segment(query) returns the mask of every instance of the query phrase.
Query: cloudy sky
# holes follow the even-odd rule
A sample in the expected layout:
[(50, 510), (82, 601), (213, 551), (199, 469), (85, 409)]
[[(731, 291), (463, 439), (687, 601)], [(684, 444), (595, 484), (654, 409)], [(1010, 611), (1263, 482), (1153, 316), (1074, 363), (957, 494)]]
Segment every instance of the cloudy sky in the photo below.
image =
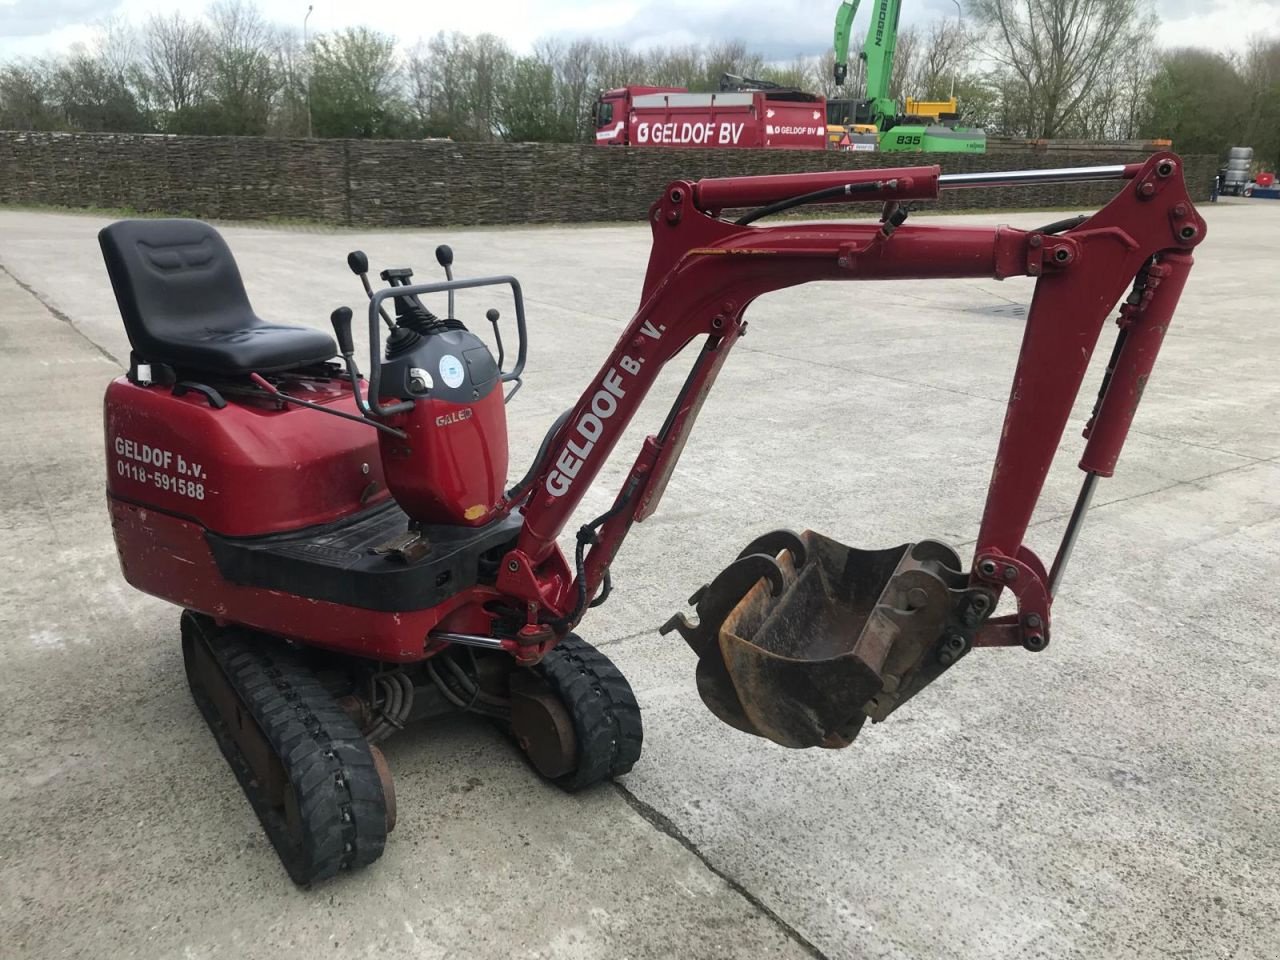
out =
[[(537, 38), (549, 35), (583, 35), (626, 40), (641, 46), (739, 38), (771, 59), (786, 60), (800, 54), (816, 54), (829, 47), (836, 0), (625, 0), (484, 0), (477, 2), (394, 0), (315, 0), (308, 28), (317, 32), (361, 23), (400, 35), (409, 41), (442, 30), (497, 33), (522, 52)], [(113, 14), (140, 24), (149, 14), (174, 10), (173, 0), (0, 0), (0, 56), (37, 55), (62, 49), (93, 36), (95, 25)], [(1159, 40), (1169, 46), (1200, 44), (1227, 50), (1243, 48), (1250, 34), (1280, 34), (1280, 0), (1154, 0), (1163, 21)], [(953, 0), (907, 0), (902, 17), (904, 25), (957, 14)], [(257, 0), (259, 6), (274, 22), (301, 26), (308, 4), (303, 0)], [(854, 36), (861, 36), (868, 13), (860, 14)], [(186, 10), (200, 9), (201, 1), (184, 6)]]

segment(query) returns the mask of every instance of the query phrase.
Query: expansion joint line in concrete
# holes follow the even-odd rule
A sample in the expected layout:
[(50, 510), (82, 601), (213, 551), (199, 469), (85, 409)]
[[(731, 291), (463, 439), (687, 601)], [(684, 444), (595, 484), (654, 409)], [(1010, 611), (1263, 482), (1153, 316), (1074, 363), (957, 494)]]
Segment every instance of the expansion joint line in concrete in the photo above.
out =
[(816, 960), (828, 960), (828, 956), (738, 881), (713, 864), (681, 830), (667, 817), (649, 804), (638, 798), (622, 784), (616, 781), (612, 784), (624, 800), (640, 816), (662, 833), (673, 839), (692, 854), (709, 870), (765, 917), (769, 919), (783, 934), (802, 948)]
[(120, 360), (102, 347), (81, 331), (70, 317), (51, 303), (35, 289), (24, 281), (2, 263), (0, 263), (0, 273), (5, 275), (46, 309), (54, 317), (65, 324), (94, 349), (98, 353), (113, 363), (123, 365)]
[(644, 637), (656, 636), (659, 631), (660, 623), (627, 635), (592, 642), (592, 645), (598, 648), (622, 643), (627, 641)]

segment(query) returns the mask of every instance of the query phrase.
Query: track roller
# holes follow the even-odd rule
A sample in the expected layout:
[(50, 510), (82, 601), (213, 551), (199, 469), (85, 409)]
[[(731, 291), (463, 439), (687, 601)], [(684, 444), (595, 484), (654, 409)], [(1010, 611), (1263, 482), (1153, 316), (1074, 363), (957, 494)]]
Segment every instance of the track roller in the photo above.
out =
[(182, 640), (185, 665), (192, 695), (293, 881), (303, 887), (373, 862), (382, 854), (387, 833), (394, 825), (394, 792), (384, 758), (370, 745), (298, 656), (284, 641), (240, 628), (219, 628), (210, 618), (186, 610), (182, 618)]
[(629, 684), (610, 659), (575, 634), (569, 633), (534, 667), (513, 672), (511, 679), (511, 731), (537, 772), (567, 791), (574, 792), (629, 772), (641, 755), (643, 736), (641, 713)]

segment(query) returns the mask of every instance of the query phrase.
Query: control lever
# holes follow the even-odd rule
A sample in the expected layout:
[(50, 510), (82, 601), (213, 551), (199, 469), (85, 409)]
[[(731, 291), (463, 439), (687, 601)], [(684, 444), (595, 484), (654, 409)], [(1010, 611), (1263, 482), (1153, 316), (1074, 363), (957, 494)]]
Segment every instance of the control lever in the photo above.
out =
[(499, 374), (503, 373), (504, 351), (503, 343), (498, 323), (500, 316), (499, 311), (495, 308), (490, 308), (486, 313), (486, 318), (492, 325), (495, 337), (498, 352), (497, 363)]
[(352, 333), (352, 324), (353, 312), (349, 307), (343, 306), (332, 311), (330, 319), (351, 386), (355, 403), (362, 415), (378, 428), (402, 437), (402, 432), (379, 423), (374, 419), (366, 398), (362, 396), (360, 385), (360, 375), (354, 356), (354, 341)]
[(350, 358), (354, 361), (354, 344), (351, 326), (353, 313), (349, 307), (343, 306), (334, 310), (331, 315), (331, 321), (341, 354), (345, 359)]
[[(498, 323), (501, 313), (495, 308), (490, 308), (486, 313), (486, 318), (492, 325), (498, 350), (497, 363), (499, 377), (505, 377), (506, 373), (502, 370), (505, 355), (503, 342)], [(504, 403), (509, 403), (522, 385), (522, 378), (518, 375), (514, 377), (515, 385), (512, 389), (504, 398)]]
[(413, 269), (406, 267), (400, 268), (388, 268), (381, 271), (380, 278), (392, 286), (409, 286), (409, 281), (413, 275)]
[[(354, 250), (347, 255), (347, 262), (349, 267), (360, 279), (368, 297), (372, 300), (374, 293), (367, 275), (369, 267), (367, 255), (362, 250)], [(379, 313), (389, 329), (394, 329), (394, 323), (383, 306), (379, 304)], [(334, 323), (337, 332), (336, 310), (331, 319)]]
[[(454, 257), (452, 249), (448, 245), (440, 244), (435, 251), (435, 255), (438, 262), (444, 269), (447, 281), (453, 281), (452, 265)], [(455, 292), (451, 288), (448, 292), (448, 319), (455, 320)]]
[[(314, 401), (302, 399), (283, 392), (274, 384), (255, 372), (249, 374), (250, 381), (257, 387), (257, 391), (247, 391), (252, 395), (268, 395), (282, 405), (290, 404), (311, 409), (347, 420), (362, 423), (403, 440), (407, 437), (404, 431), (373, 419), (368, 405), (359, 388), (359, 373), (354, 360), (354, 345), (351, 328), (352, 311), (346, 306), (334, 310), (330, 318), (352, 387), (353, 396), (361, 417)], [(179, 386), (211, 393), (210, 388), (203, 385), (183, 382), (175, 386), (174, 395), (179, 395)], [(220, 401), (221, 397), (214, 393), (209, 396), (210, 404), (216, 406), (215, 398)]]

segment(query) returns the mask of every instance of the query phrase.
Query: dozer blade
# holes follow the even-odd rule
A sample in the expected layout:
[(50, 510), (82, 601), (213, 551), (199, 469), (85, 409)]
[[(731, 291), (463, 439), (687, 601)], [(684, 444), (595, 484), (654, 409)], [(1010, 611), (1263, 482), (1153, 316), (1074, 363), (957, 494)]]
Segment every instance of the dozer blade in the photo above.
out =
[(973, 623), (965, 624), (956, 612), (965, 606), (967, 578), (954, 550), (930, 540), (877, 551), (857, 550), (810, 531), (798, 536), (782, 531), (759, 538), (734, 563), (690, 599), (700, 614), (696, 625), (678, 613), (661, 630), (678, 630), (698, 655), (697, 686), (703, 701), (723, 722), (788, 747), (843, 747), (852, 742), (868, 717), (879, 722), (966, 653), (973, 639)]

